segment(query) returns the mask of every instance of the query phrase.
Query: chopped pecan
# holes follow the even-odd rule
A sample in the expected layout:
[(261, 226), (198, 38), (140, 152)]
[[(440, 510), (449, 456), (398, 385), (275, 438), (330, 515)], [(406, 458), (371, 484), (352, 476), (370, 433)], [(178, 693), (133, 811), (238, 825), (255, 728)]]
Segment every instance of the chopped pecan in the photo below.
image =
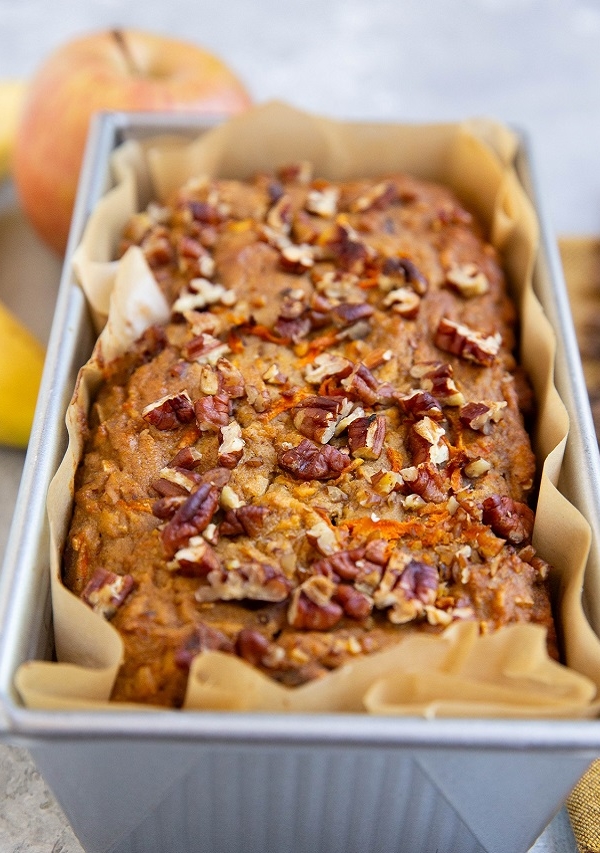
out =
[(360, 275), (363, 271), (366, 263), (370, 256), (369, 249), (356, 232), (348, 225), (337, 221), (330, 230), (329, 227), (321, 238), (324, 248), (337, 262), (343, 270)]
[(419, 311), (421, 301), (420, 296), (411, 289), (402, 287), (390, 291), (384, 299), (383, 303), (385, 307), (390, 307), (392, 311), (407, 319), (414, 319), (417, 315)]
[(325, 379), (331, 376), (344, 377), (349, 375), (352, 371), (353, 363), (348, 359), (342, 356), (328, 353), (321, 353), (315, 357), (313, 364), (308, 366), (305, 371), (305, 380), (311, 384), (319, 384)]
[(188, 284), (189, 289), (198, 296), (203, 298), (206, 306), (218, 303), (231, 307), (236, 303), (236, 295), (234, 291), (226, 288), (220, 283), (215, 283), (202, 276), (191, 279)]
[(449, 448), (444, 439), (445, 430), (429, 417), (425, 416), (412, 425), (409, 435), (409, 440), (413, 454), (413, 460), (417, 464), (428, 461), (435, 465), (440, 465), (449, 460)]
[(218, 432), (219, 429), (227, 425), (229, 421), (231, 410), (231, 405), (229, 395), (220, 392), (219, 394), (203, 397), (197, 400), (194, 405), (195, 416), (198, 427), (202, 432)]
[(206, 363), (200, 365), (199, 378), (199, 388), (203, 395), (208, 396), (215, 396), (219, 391), (219, 385), (220, 387), (219, 377), (212, 365)]
[(210, 572), (207, 577), (208, 585), (201, 585), (196, 592), (195, 596), (198, 601), (239, 600), (252, 600), (278, 602), (287, 600), (291, 590), (291, 585), (288, 579), (277, 569), (270, 565), (253, 561), (228, 570), (224, 568)]
[(348, 584), (339, 584), (334, 595), (334, 599), (342, 608), (346, 616), (359, 620), (365, 619), (371, 614), (373, 607), (373, 599), (365, 593), (358, 590), (353, 586)]
[(202, 459), (202, 455), (194, 446), (191, 446), (182, 448), (168, 464), (168, 467), (181, 468), (191, 470), (197, 467), (200, 463)]
[(441, 406), (439, 402), (430, 392), (422, 390), (416, 390), (408, 394), (402, 394), (398, 393), (394, 394), (394, 398), (402, 412), (416, 419), (422, 418), (426, 416), (433, 420), (438, 421), (443, 418), (443, 414)]
[(382, 415), (372, 415), (354, 419), (348, 426), (348, 442), (351, 454), (355, 457), (370, 460), (378, 459), (382, 451), (386, 433), (386, 418)]
[(268, 211), (266, 219), (267, 225), (271, 228), (289, 235), (292, 222), (293, 214), (292, 202), (289, 195), (282, 193), (275, 201)]
[(420, 379), (422, 389), (431, 393), (442, 405), (457, 406), (463, 405), (465, 401), (463, 394), (459, 390), (454, 382), (452, 366), (443, 362), (438, 361), (413, 364), (410, 372), (412, 376)]
[(236, 367), (226, 358), (220, 358), (216, 363), (216, 369), (219, 381), (219, 389), (222, 393), (227, 395), (232, 399), (238, 399), (244, 396), (245, 392), (245, 383), (241, 371)]
[(268, 507), (247, 504), (236, 508), (227, 510), (224, 517), (219, 526), (219, 533), (223, 536), (231, 536), (246, 535), (252, 537), (256, 537), (263, 527), (264, 520), (268, 513)]
[(319, 294), (323, 294), (328, 300), (345, 300), (353, 296), (357, 296), (361, 291), (359, 287), (360, 278), (356, 274), (337, 269), (327, 270), (316, 269), (312, 271), (312, 279), (316, 289)]
[(393, 183), (385, 181), (376, 184), (369, 188), (361, 195), (356, 198), (349, 205), (351, 212), (360, 213), (373, 209), (384, 209), (394, 202), (397, 198), (397, 190)]
[(438, 583), (438, 575), (436, 567), (422, 561), (413, 559), (408, 555), (395, 552), (390, 559), (380, 585), (375, 592), (373, 598), (375, 607), (388, 610), (388, 619), (394, 624), (404, 624), (425, 614), (425, 608), (434, 604), (437, 595)]
[(489, 282), (486, 276), (479, 268), (476, 264), (472, 263), (452, 266), (446, 273), (446, 284), (466, 298), (470, 298), (487, 293), (489, 289)]
[(297, 183), (303, 185), (307, 185), (312, 180), (313, 172), (312, 162), (307, 161), (298, 161), (298, 162), (287, 164), (278, 168), (277, 172), (279, 179), (283, 182)]
[(284, 385), (288, 379), (287, 375), (283, 374), (275, 363), (274, 363), (262, 374), (262, 378), (266, 383), (276, 385)]
[(366, 592), (371, 591), (377, 587), (380, 581), (383, 569), (387, 562), (387, 543), (383, 540), (373, 540), (365, 546), (350, 550), (340, 550), (321, 559), (312, 564), (311, 569), (314, 574), (324, 575), (336, 582), (340, 579), (353, 582), (355, 586)]
[(320, 520), (306, 531), (306, 537), (313, 547), (325, 556), (332, 554), (336, 551), (338, 545), (336, 533), (332, 527), (324, 520)]
[(441, 349), (451, 353), (471, 362), (484, 366), (489, 366), (493, 364), (499, 352), (502, 341), (500, 334), (485, 336), (465, 325), (459, 324), (444, 317), (440, 320), (435, 336), (435, 344)]
[(133, 578), (130, 574), (120, 575), (101, 567), (96, 569), (94, 573), (84, 588), (81, 594), (81, 599), (85, 602), (96, 612), (108, 619), (112, 618), (135, 586)]
[(214, 468), (206, 471), (201, 475), (202, 483), (207, 483), (215, 487), (220, 490), (230, 481), (231, 473), (228, 469), (220, 467)]
[(534, 513), (530, 507), (523, 503), (515, 500), (508, 496), (492, 495), (484, 500), (482, 507), (483, 512), (482, 517), (483, 523), (490, 526), (492, 530), (496, 535), (505, 539), (514, 545), (527, 544), (531, 539), (534, 523)]
[(261, 632), (254, 628), (243, 628), (239, 633), (236, 639), (236, 651), (239, 656), (255, 666), (260, 665), (270, 646), (269, 640)]
[(302, 400), (292, 411), (293, 423), (301, 434), (321, 444), (327, 444), (334, 435), (339, 421), (348, 415), (353, 405), (345, 398), (339, 397), (310, 395)]
[(181, 347), (181, 352), (185, 359), (189, 361), (196, 361), (202, 363), (208, 363), (214, 365), (220, 359), (229, 352), (229, 348), (228, 344), (208, 333), (202, 333), (193, 338)]
[(225, 510), (236, 509), (245, 505), (245, 501), (242, 500), (234, 489), (229, 485), (225, 485), (221, 491), (220, 500), (220, 507)]
[(171, 518), (177, 510), (186, 500), (186, 494), (178, 494), (176, 495), (172, 495), (164, 496), (160, 498), (152, 504), (152, 512), (154, 516), (162, 520), (165, 520)]
[(481, 402), (471, 402), (462, 407), (460, 411), (460, 420), (462, 424), (476, 431), (480, 431), (486, 434), (490, 434), (492, 427), (492, 423), (496, 423), (503, 417), (503, 410), (508, 404), (504, 401), (499, 402), (491, 401), (483, 401)]
[(233, 643), (225, 634), (203, 622), (198, 622), (192, 629), (189, 635), (175, 654), (175, 663), (180, 669), (188, 670), (194, 657), (203, 651), (221, 651), (229, 653), (234, 653)]
[(161, 226), (152, 229), (142, 242), (141, 247), (149, 266), (153, 269), (170, 263), (174, 257), (174, 250), (170, 242), (167, 229)]
[(417, 465), (402, 469), (400, 473), (404, 482), (404, 490), (406, 494), (416, 494), (428, 502), (440, 503), (447, 499), (447, 494), (442, 487), (442, 480), (439, 471), (432, 463), (425, 462)]
[(160, 494), (165, 497), (189, 494), (201, 481), (200, 475), (190, 469), (167, 466), (161, 470), (158, 478), (152, 482), (153, 488)]
[(381, 384), (373, 374), (362, 363), (358, 363), (354, 367), (349, 375), (342, 379), (341, 383), (344, 389), (352, 396), (359, 399), (366, 405), (373, 405), (378, 401), (380, 385)]
[(366, 367), (370, 370), (375, 369), (391, 361), (394, 356), (393, 350), (389, 349), (383, 349), (379, 348), (371, 351), (364, 357), (363, 362)]
[(206, 577), (211, 571), (219, 569), (220, 563), (216, 553), (202, 536), (192, 536), (186, 546), (176, 551), (173, 560), (173, 567), (182, 575), (194, 577)]
[(339, 622), (343, 615), (343, 610), (341, 606), (332, 600), (336, 587), (335, 583), (323, 575), (313, 575), (293, 591), (287, 616), (289, 624), (293, 627), (302, 629), (322, 631), (331, 629)]
[(401, 257), (392, 257), (385, 260), (382, 269), (382, 276), (379, 281), (380, 286), (385, 290), (392, 290), (397, 283), (405, 283), (410, 284), (414, 292), (420, 296), (424, 295), (428, 288), (428, 281), (415, 264), (410, 259)]
[(191, 213), (194, 220), (203, 224), (212, 225), (218, 225), (225, 220), (226, 216), (225, 212), (215, 200), (207, 201), (203, 201), (195, 199), (191, 199), (187, 201), (187, 206)]
[(472, 479), (478, 478), (488, 472), (491, 468), (491, 464), (486, 460), (480, 457), (478, 457), (465, 465), (464, 470), (464, 474), (468, 477)]
[(328, 444), (320, 446), (305, 438), (298, 446), (286, 450), (279, 455), (278, 461), (280, 466), (297, 479), (304, 480), (316, 479), (321, 480), (336, 478), (341, 475), (351, 462), (347, 454)]
[(278, 317), (273, 327), (276, 334), (280, 336), (283, 341), (290, 341), (294, 343), (298, 343), (310, 333), (312, 327), (311, 320), (307, 314), (293, 319), (287, 319), (282, 317)]
[(333, 307), (330, 312), (333, 322), (340, 328), (346, 327), (371, 317), (374, 311), (373, 307), (369, 303), (363, 302), (342, 302)]
[(221, 427), (219, 431), (220, 441), (218, 449), (218, 460), (220, 465), (230, 469), (235, 467), (242, 457), (245, 441), (242, 437), (242, 432), (240, 424), (234, 420), (230, 423)]
[(262, 413), (268, 410), (271, 406), (271, 398), (266, 388), (259, 388), (252, 384), (248, 384), (246, 387), (246, 394), (248, 402), (254, 409), (258, 413)]
[(208, 483), (203, 483), (196, 491), (191, 494), (177, 510), (162, 531), (162, 541), (169, 559), (194, 536), (201, 533), (210, 522), (219, 505), (219, 490), (215, 487)]
[(339, 199), (339, 189), (335, 186), (326, 186), (320, 189), (313, 189), (308, 192), (305, 204), (306, 210), (319, 216), (325, 218), (333, 218), (337, 213), (337, 207)]
[(143, 418), (158, 429), (163, 431), (176, 429), (183, 424), (187, 424), (194, 420), (194, 407), (186, 390), (177, 394), (167, 395), (145, 407), (141, 413)]
[(311, 268), (314, 264), (315, 256), (314, 248), (309, 244), (291, 244), (280, 249), (280, 265), (286, 271), (300, 274)]
[(306, 295), (302, 289), (292, 289), (288, 288), (282, 292), (282, 296), (279, 314), (280, 317), (286, 320), (293, 320), (297, 319), (306, 311), (308, 304)]
[(404, 481), (398, 472), (381, 470), (373, 475), (370, 482), (372, 487), (378, 495), (386, 496), (402, 487)]

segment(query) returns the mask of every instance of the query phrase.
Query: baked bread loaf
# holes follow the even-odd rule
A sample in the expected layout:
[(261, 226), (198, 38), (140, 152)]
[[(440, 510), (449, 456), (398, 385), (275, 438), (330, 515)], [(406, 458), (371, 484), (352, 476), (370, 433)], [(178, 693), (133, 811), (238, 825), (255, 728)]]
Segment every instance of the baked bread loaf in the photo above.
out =
[(396, 643), (407, 631), (439, 632), (456, 620), (477, 620), (483, 633), (526, 620), (547, 626), (550, 650), (556, 654), (546, 566), (531, 547), (535, 464), (527, 429), (533, 398), (514, 357), (516, 317), (498, 257), (475, 219), (446, 188), (402, 175), (337, 183), (312, 177), (309, 164), (298, 163), (247, 182), (199, 178), (186, 184), (165, 206), (154, 203), (127, 224), (120, 251), (139, 245), (173, 309), (168, 325), (151, 327), (127, 354), (106, 367), (104, 383), (90, 412), (84, 457), (77, 472), (74, 511), (64, 555), (64, 584), (114, 624), (124, 640), (125, 657), (111, 698), (178, 707), (183, 702), (190, 663), (199, 651), (216, 649), (237, 655), (289, 687), (322, 677), (345, 662)]

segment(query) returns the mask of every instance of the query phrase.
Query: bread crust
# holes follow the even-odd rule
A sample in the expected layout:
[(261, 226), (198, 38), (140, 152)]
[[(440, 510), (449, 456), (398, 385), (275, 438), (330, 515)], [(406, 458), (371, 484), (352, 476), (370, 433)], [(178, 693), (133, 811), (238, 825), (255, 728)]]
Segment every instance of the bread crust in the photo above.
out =
[(388, 646), (409, 631), (439, 632), (456, 619), (476, 619), (484, 633), (512, 622), (531, 621), (547, 626), (552, 653), (556, 653), (546, 566), (531, 547), (535, 462), (525, 422), (531, 418), (531, 394), (514, 356), (518, 321), (499, 260), (475, 219), (446, 188), (402, 175), (337, 183), (309, 177), (304, 163), (250, 181), (200, 180), (188, 183), (164, 206), (153, 205), (128, 223), (119, 252), (139, 245), (173, 308), (169, 324), (150, 328), (131, 351), (106, 369), (106, 379), (90, 412), (85, 453), (77, 474), (73, 517), (64, 556), (64, 581), (71, 590), (112, 621), (123, 637), (126, 653), (112, 699), (180, 707), (192, 657), (203, 649), (218, 649), (238, 655), (283, 684), (293, 686), (323, 676), (346, 661)]

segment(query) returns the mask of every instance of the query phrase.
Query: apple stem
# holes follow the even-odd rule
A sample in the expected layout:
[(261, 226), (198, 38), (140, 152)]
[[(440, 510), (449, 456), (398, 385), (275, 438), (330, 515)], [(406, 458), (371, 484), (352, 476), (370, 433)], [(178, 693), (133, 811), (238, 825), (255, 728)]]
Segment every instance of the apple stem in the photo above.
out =
[(136, 75), (139, 73), (132, 55), (122, 30), (118, 29), (111, 30), (111, 35), (115, 41), (131, 74)]

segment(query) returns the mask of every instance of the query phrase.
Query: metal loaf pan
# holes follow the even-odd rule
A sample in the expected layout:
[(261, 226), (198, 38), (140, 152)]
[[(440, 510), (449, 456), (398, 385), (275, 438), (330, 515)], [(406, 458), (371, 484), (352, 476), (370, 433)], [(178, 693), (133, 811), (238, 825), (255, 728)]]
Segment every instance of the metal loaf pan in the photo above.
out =
[[(177, 712), (50, 712), (24, 709), (13, 687), (14, 670), (26, 659), (51, 657), (52, 644), (45, 495), (66, 446), (65, 413), (78, 369), (92, 351), (93, 334), (84, 298), (73, 278), (69, 261), (91, 209), (110, 184), (109, 155), (121, 141), (163, 132), (196, 134), (211, 124), (204, 118), (112, 113), (100, 116), (93, 125), (83, 170), (36, 416), (0, 584), (0, 737), (27, 746), (87, 852), (194, 851), (261, 853), (372, 853), (391, 850), (412, 853), (524, 853), (544, 829), (586, 767), (600, 752), (600, 721), (387, 718), (362, 715), (295, 715)], [(573, 421), (564, 464), (577, 465), (580, 475), (577, 493), (568, 495), (589, 520), (594, 534), (589, 575), (598, 573), (600, 503), (598, 450), (558, 253), (540, 211), (526, 141), (522, 136), (516, 168), (538, 211), (543, 235), (535, 276), (536, 291), (558, 335), (556, 382)], [(593, 627), (600, 634), (600, 614), (592, 599), (588, 608)]]

